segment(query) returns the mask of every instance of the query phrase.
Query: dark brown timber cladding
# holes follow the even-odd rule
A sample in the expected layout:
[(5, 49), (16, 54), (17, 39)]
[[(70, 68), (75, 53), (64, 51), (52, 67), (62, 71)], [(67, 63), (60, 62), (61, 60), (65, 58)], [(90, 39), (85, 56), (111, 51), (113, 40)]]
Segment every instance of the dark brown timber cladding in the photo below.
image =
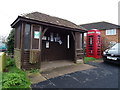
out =
[[(66, 30), (65, 31), (61, 29), (55, 28), (49, 28), (47, 32), (46, 31), (45, 36), (49, 37), (49, 36), (51, 32), (55, 35), (54, 36), (58, 33), (61, 39), (62, 43), (61, 45), (57, 42), (50, 42), (49, 40), (49, 48), (46, 48), (46, 40), (42, 40), (42, 56), (41, 54), (42, 58), (42, 61), (57, 60), (67, 60), (65, 59), (70, 60), (74, 60), (74, 42), (71, 32)], [(67, 35), (70, 35), (70, 48), (67, 48)]]
[(32, 41), (31, 46), (32, 44), (32, 49), (39, 49), (39, 39), (34, 39), (34, 31), (38, 31), (39, 33), (39, 28), (41, 27), (37, 25), (33, 25), (32, 34)]
[[(31, 48), (25, 49), (24, 45), (23, 48), (24, 48), (22, 54), (23, 54), (22, 59), (23, 57), (22, 62), (22, 69), (27, 69), (25, 70), (33, 68), (38, 68), (39, 70), (40, 66), (40, 56), (41, 56), (39, 48), (39, 42), (38, 44), (39, 40), (40, 39), (35, 40), (35, 38), (33, 41), (34, 35), (34, 30), (37, 31), (39, 31), (39, 27), (40, 26), (36, 25), (27, 24), (30, 25), (31, 28), (29, 28), (30, 30), (30, 34), (29, 32), (30, 36), (28, 37), (31, 37), (29, 42), (28, 40), (28, 45), (32, 47), (29, 47)], [(25, 32), (25, 26), (24, 28), (24, 34)], [(27, 40), (24, 40), (24, 44), (26, 41)], [(35, 62), (33, 62), (34, 59)]]
[(29, 62), (30, 56), (30, 50), (24, 50), (24, 55), (23, 59), (24, 57), (23, 68), (25, 69), (38, 68), (39, 70), (40, 66), (40, 63), (39, 62), (32, 64)]

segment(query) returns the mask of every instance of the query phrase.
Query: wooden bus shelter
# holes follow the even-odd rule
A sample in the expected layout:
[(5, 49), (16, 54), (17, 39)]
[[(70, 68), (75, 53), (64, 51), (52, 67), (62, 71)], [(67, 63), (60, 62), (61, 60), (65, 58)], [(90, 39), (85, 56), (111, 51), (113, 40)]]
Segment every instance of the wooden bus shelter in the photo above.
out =
[(42, 13), (37, 12), (34, 12), (26, 14), (16, 17), (18, 18), (11, 24), (12, 29), (13, 28), (15, 28), (15, 39), (14, 52), (14, 56), (16, 63), (17, 67), (24, 69), (39, 68), (40, 70), (41, 62), (45, 61), (56, 60), (73, 60), (73, 62), (78, 62), (76, 61), (82, 59), (84, 55), (83, 50), (83, 35), (87, 30), (69, 21), (55, 17), (47, 15)]

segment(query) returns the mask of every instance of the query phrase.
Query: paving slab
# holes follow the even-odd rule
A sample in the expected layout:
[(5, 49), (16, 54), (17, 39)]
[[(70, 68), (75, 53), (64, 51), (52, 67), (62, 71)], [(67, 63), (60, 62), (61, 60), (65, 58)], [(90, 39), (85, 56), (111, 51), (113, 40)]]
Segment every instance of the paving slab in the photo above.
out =
[(45, 78), (39, 73), (30, 73), (29, 72), (28, 77), (30, 80), (32, 84), (33, 84), (44, 81), (47, 79)]
[(66, 66), (55, 68), (49, 69), (42, 72), (41, 71), (41, 75), (47, 79), (54, 78), (55, 77), (62, 76), (62, 75), (75, 72), (89, 69), (96, 68), (96, 67), (86, 64), (75, 64), (73, 65)]
[(42, 66), (42, 70), (40, 70), (40, 73), (37, 73), (33, 74), (35, 73), (30, 74), (29, 72), (28, 77), (32, 83), (33, 84), (40, 82), (42, 82), (48, 79), (60, 76), (71, 73), (75, 72), (89, 69), (96, 68), (96, 67), (91, 65), (85, 64), (76, 64), (72, 62), (66, 61), (61, 62), (63, 63), (59, 63), (59, 61), (55, 61), (53, 62), (49, 62), (49, 65), (48, 62), (44, 62), (43, 66), (44, 65), (47, 67)]
[(41, 71), (46, 71), (46, 70), (55, 68), (60, 67), (68, 66), (71, 65), (75, 65), (75, 63), (73, 61), (69, 60), (57, 60), (55, 61), (45, 61), (41, 63), (41, 67), (40, 71), (43, 72)]

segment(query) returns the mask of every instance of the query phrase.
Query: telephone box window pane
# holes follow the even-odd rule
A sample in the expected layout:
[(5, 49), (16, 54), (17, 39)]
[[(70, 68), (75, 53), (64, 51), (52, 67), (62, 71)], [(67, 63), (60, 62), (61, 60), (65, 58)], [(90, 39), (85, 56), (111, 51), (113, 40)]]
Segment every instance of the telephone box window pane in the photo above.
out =
[(93, 43), (93, 36), (89, 36), (89, 45), (92, 45)]
[(90, 44), (92, 44), (92, 38), (90, 38)]
[(98, 45), (100, 45), (100, 35), (98, 35)]
[(25, 24), (24, 39), (24, 49), (30, 49), (30, 24)]

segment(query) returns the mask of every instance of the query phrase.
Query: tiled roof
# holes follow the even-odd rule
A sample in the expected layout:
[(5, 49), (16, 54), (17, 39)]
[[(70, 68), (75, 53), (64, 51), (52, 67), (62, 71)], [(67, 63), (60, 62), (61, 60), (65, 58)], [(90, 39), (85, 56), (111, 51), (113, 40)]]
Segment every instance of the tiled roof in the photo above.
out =
[(22, 15), (21, 17), (27, 18), (39, 21), (48, 23), (57, 25), (71, 28), (76, 29), (87, 30), (81, 26), (79, 26), (67, 20), (56, 17), (48, 15), (38, 12), (33, 12), (31, 13)]
[(89, 30), (93, 29), (106, 30), (111, 29), (115, 29), (120, 28), (120, 26), (118, 25), (117, 25), (110, 23), (102, 21), (102, 22), (91, 23), (79, 25), (81, 28), (81, 26)]

